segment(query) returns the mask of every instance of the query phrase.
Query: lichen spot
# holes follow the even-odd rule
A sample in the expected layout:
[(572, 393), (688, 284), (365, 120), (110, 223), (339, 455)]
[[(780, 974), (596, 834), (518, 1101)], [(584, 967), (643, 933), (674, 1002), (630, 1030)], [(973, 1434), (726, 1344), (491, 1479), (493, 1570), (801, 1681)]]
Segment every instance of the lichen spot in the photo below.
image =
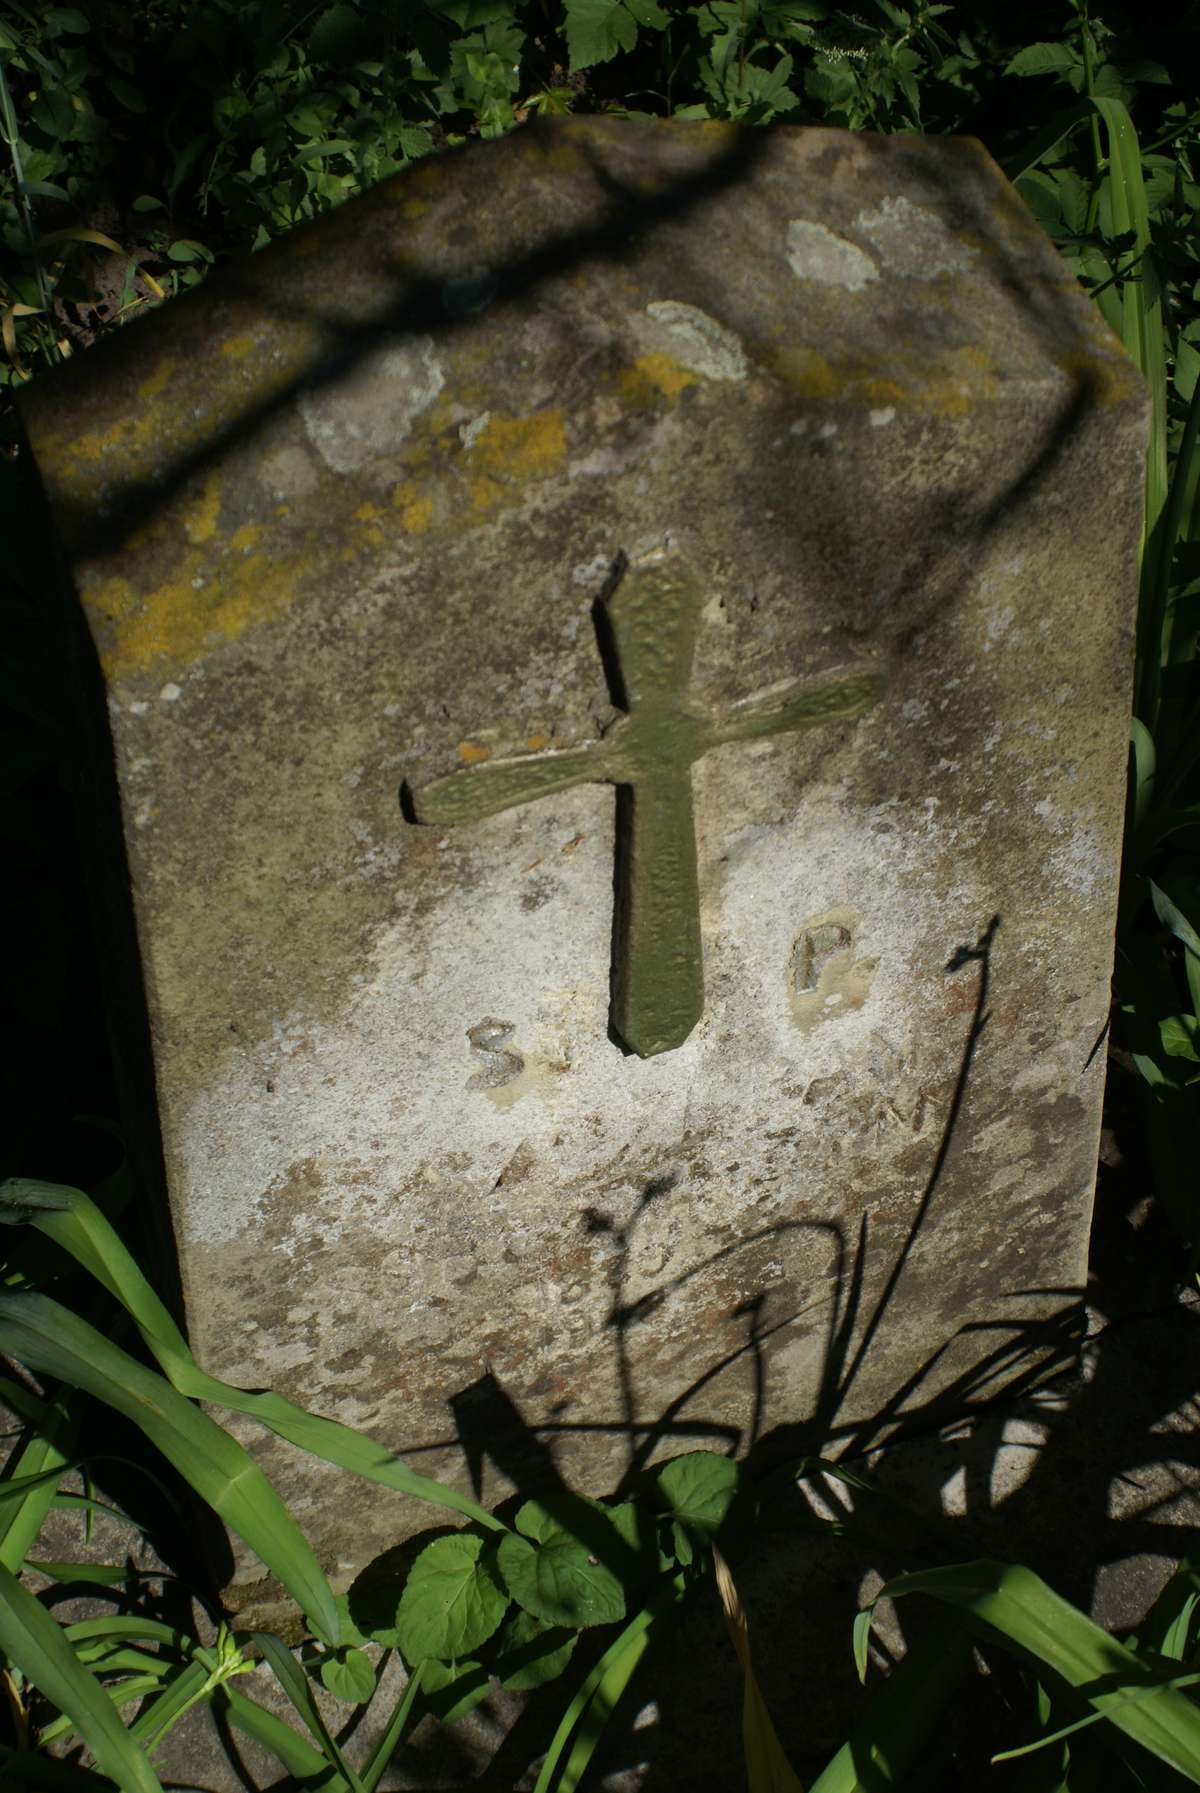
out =
[(672, 356), (660, 351), (655, 351), (638, 358), (630, 368), (622, 369), (617, 378), (618, 389), (627, 404), (642, 409), (661, 404), (664, 398), (671, 407), (678, 401), (679, 394), (687, 387), (698, 383), (697, 375)]
[(356, 508), (353, 513), (354, 519), (359, 522), (370, 522), (375, 520), (381, 513), (378, 507), (369, 501), (365, 501)]
[(235, 360), (243, 360), (252, 353), (256, 345), (255, 337), (248, 333), (242, 333), (228, 339), (220, 345), (220, 352), (225, 356)]
[(485, 762), (491, 758), (491, 751), (486, 745), (469, 739), (459, 742), (457, 750), (459, 758), (466, 764), (471, 765)]
[(400, 510), (402, 527), (410, 534), (421, 534), (428, 530), (432, 522), (434, 506), (431, 497), (418, 494), (411, 482), (404, 482), (394, 487), (392, 493), (392, 504)]
[(152, 374), (138, 385), (138, 394), (141, 399), (150, 399), (162, 392), (177, 364), (175, 357), (166, 356), (160, 358)]
[(879, 278), (879, 272), (869, 255), (854, 243), (823, 225), (812, 220), (794, 219), (788, 222), (785, 254), (789, 267), (798, 278), (832, 286), (842, 286), (852, 292), (861, 291), (869, 282)]
[(565, 413), (561, 408), (547, 408), (525, 418), (511, 418), (496, 414), (489, 415), (485, 425), (472, 440), (468, 450), (473, 466), (485, 474), (505, 482), (522, 484), (529, 480), (544, 477), (554, 471), (565, 459), (567, 448)]
[(741, 341), (731, 330), (699, 309), (677, 301), (655, 301), (646, 306), (646, 313), (667, 337), (678, 361), (712, 380), (724, 381), (743, 380), (747, 374), (747, 358)]
[(213, 472), (205, 478), (198, 493), (184, 504), (181, 515), (184, 529), (190, 541), (197, 545), (211, 540), (218, 526), (220, 506), (220, 485), (218, 473)]
[(241, 552), (247, 552), (256, 546), (262, 534), (262, 526), (248, 523), (240, 526), (231, 535), (229, 545), (231, 550)]
[(890, 271), (905, 277), (929, 280), (939, 276), (967, 271), (978, 252), (959, 241), (934, 210), (915, 204), (903, 195), (884, 198), (876, 209), (860, 211), (855, 221), (857, 227), (867, 235)]

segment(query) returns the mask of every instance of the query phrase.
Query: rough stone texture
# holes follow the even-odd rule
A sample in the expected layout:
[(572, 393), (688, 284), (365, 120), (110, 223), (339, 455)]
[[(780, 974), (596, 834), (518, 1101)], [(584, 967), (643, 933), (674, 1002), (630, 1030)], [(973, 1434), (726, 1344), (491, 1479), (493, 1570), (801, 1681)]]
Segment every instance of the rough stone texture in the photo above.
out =
[[(1069, 1355), (1084, 1270), (1098, 1130), (1120, 831), (1146, 395), (1125, 354), (977, 141), (581, 119), (547, 123), (425, 163), (146, 319), (28, 397), (25, 419), (103, 672), (153, 1043), (165, 1161), (194, 1349), (208, 1369), (343, 1418), (488, 1501), (557, 1473), (597, 1491), (613, 1488), (632, 1459), (707, 1445), (766, 1453), (854, 1432), (859, 1448), (941, 1396), (962, 1407)], [(644, 555), (668, 537), (707, 587), (693, 684), (717, 708), (811, 674), (882, 672), (887, 694), (859, 721), (713, 749), (694, 769), (707, 996), (704, 1018), (682, 1048), (644, 1061), (608, 1038), (614, 797), (589, 785), (445, 833), (403, 820), (396, 789), (493, 756), (593, 741), (614, 716), (590, 614), (619, 554)], [(270, 1445), (262, 1453), (340, 1577), (430, 1516)]]

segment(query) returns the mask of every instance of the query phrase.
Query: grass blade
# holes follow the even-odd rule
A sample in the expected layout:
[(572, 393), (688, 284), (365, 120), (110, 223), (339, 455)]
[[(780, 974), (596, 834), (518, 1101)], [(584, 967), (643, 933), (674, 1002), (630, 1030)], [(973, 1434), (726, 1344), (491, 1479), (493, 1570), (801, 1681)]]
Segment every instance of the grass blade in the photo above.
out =
[[(1138, 1745), (1200, 1784), (1200, 1709), (1174, 1687), (1163, 1685), (1161, 1671), (1126, 1648), (1022, 1565), (982, 1561), (901, 1576), (881, 1590), (880, 1599), (920, 1591), (959, 1608), (1059, 1679), (1081, 1704), (1090, 1705)], [(1131, 1702), (1128, 1697), (1133, 1690), (1146, 1690), (1145, 1702)]]
[(638, 1646), (621, 1683), (624, 1687), (646, 1646), (642, 1636), (655, 1630), (670, 1614), (680, 1614), (688, 1589), (686, 1577), (679, 1571), (665, 1584), (648, 1604), (627, 1624), (614, 1642), (593, 1666), (568, 1706), (552, 1740), (532, 1793), (548, 1793), (555, 1770), (570, 1737), (582, 1718), (587, 1723), (593, 1701), (599, 1701), (603, 1712), (599, 1726), (590, 1726), (583, 1760), (575, 1764), (575, 1779), (568, 1783), (566, 1776), (571, 1766), (569, 1762), (557, 1793), (567, 1793), (568, 1786), (574, 1786), (594, 1748), (602, 1725), (611, 1710), (613, 1688), (604, 1686), (610, 1669), (622, 1670), (628, 1659), (628, 1653)]
[(354, 1793), (350, 1785), (308, 1741), (284, 1721), (266, 1710), (232, 1685), (223, 1685), (214, 1696), (225, 1707), (229, 1721), (240, 1730), (273, 1752), (289, 1774), (301, 1783), (318, 1782), (321, 1793)]
[(1165, 537), (1165, 512), (1168, 490), (1167, 424), (1167, 385), (1162, 285), (1152, 252), (1149, 214), (1136, 129), (1125, 105), (1115, 98), (1092, 95), (1088, 103), (1098, 112), (1106, 130), (1108, 145), (1108, 182), (1114, 233), (1133, 232), (1136, 274), (1123, 280), (1121, 294), (1121, 333), (1126, 349), (1148, 382), (1152, 404), (1150, 437), (1147, 455), (1140, 571), (1141, 596), (1138, 623), (1137, 713), (1152, 732), (1156, 729), (1160, 698), (1162, 653), (1171, 552)]
[(379, 1780), (390, 1762), (412, 1709), (423, 1678), (424, 1662), (419, 1662), (411, 1671), (403, 1696), (397, 1704), (387, 1726), (359, 1778), (365, 1793), (374, 1793)]
[[(53, 1504), (61, 1477), (71, 1465), (73, 1432), (68, 1399), (63, 1396), (42, 1405), (42, 1416), (31, 1422), (38, 1428), (9, 1459), (6, 1469), (11, 1479), (0, 1485), (0, 1564), (16, 1574), (38, 1536)], [(20, 1483), (25, 1491), (17, 1498), (12, 1491)]]
[(929, 1734), (955, 1690), (969, 1659), (970, 1643), (966, 1622), (956, 1613), (949, 1613), (894, 1666), (852, 1733), (810, 1789), (810, 1793), (874, 1793), (881, 1788), (903, 1785), (906, 1773), (919, 1758)]
[(309, 1680), (281, 1639), (271, 1633), (251, 1633), (250, 1639), (259, 1649), (294, 1708), (319, 1745), (325, 1760), (341, 1774), (352, 1793), (365, 1793), (358, 1778), (345, 1759), (322, 1717)]
[(261, 1469), (233, 1438), (156, 1373), (144, 1367), (85, 1322), (45, 1296), (27, 1293), (0, 1296), (0, 1349), (37, 1371), (82, 1389), (130, 1418), (200, 1495), (277, 1576), (303, 1610), (315, 1634), (332, 1644), (340, 1641), (340, 1626), (333, 1594), (306, 1539)]
[(247, 1393), (206, 1374), (198, 1367), (178, 1327), (107, 1220), (81, 1190), (24, 1179), (11, 1179), (0, 1185), (0, 1206), (53, 1239), (102, 1284), (129, 1313), (172, 1386), (183, 1395), (245, 1414), (300, 1448), (359, 1476), (420, 1500), (459, 1513), (492, 1530), (506, 1531), (505, 1524), (466, 1496), (416, 1472), (368, 1438), (339, 1423), (309, 1413), (273, 1393)]
[(802, 1784), (792, 1768), (780, 1743), (753, 1670), (747, 1616), (727, 1565), (715, 1544), (712, 1551), (715, 1579), (730, 1638), (743, 1672), (743, 1742), (747, 1771), (748, 1793), (803, 1793)]
[(145, 1756), (128, 1735), (106, 1693), (80, 1664), (58, 1623), (8, 1569), (0, 1565), (0, 1648), (67, 1718), (86, 1741), (102, 1771), (111, 1777), (123, 1793), (163, 1793), (161, 1784)]

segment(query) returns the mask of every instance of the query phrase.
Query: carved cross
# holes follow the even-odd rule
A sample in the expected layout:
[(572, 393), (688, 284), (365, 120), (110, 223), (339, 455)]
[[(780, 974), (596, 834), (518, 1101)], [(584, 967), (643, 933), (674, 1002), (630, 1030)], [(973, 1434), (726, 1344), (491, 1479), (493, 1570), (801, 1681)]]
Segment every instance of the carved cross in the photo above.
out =
[(676, 557), (661, 551), (629, 566), (605, 605), (621, 680), (624, 714), (602, 738), (583, 747), (538, 753), (465, 767), (405, 795), (417, 822), (442, 826), (468, 823), (584, 782), (607, 781), (622, 787), (614, 929), (612, 1026), (626, 1045), (643, 1058), (671, 1050), (683, 1044), (703, 1012), (703, 963), (690, 767), (718, 743), (769, 736), (858, 715), (875, 703), (883, 687), (879, 675), (866, 672), (786, 687), (715, 714), (688, 694), (702, 593)]

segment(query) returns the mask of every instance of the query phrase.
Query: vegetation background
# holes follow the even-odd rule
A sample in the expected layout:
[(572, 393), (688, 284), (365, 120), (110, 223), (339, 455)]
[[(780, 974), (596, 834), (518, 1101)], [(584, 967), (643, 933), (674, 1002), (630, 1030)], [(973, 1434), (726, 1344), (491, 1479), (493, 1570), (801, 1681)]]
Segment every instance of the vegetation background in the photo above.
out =
[[(0, 673), (0, 829), (5, 865), (0, 990), (12, 1055), (0, 1171), (90, 1190), (135, 1239), (138, 1195), (127, 1176), (87, 906), (88, 869), (76, 843), (65, 692), (33, 646), (52, 548), (21, 530), (17, 481), (23, 451), (12, 399), (25, 383), (201, 280), (217, 261), (260, 246), (414, 162), (473, 136), (498, 137), (538, 114), (601, 112), (980, 137), (1146, 373), (1154, 401), (1143, 547), (1129, 807), (1111, 1038), (1107, 1156), (1125, 1155), (1121, 1200), (1134, 1218), (1168, 1231), (1176, 1286), (1194, 1283), (1200, 1251), (1200, 850), (1200, 692), (1195, 651), (1200, 630), (1200, 272), (1196, 156), (1200, 134), (1200, 7), (976, 0), (972, 5), (866, 0), (854, 12), (814, 0), (711, 0), (699, 6), (638, 0), (341, 0), (329, 6), (286, 0), (94, 0), (68, 7), (0, 0), (0, 512), (6, 650)], [(8, 1289), (59, 1287), (60, 1271), (19, 1232), (5, 1269)], [(121, 1297), (162, 1366), (165, 1334), (131, 1281)], [(1173, 1662), (1192, 1665), (1190, 1619), (1200, 1582), (1189, 1568)], [(5, 1682), (28, 1741), (29, 1698), (19, 1667)]]

